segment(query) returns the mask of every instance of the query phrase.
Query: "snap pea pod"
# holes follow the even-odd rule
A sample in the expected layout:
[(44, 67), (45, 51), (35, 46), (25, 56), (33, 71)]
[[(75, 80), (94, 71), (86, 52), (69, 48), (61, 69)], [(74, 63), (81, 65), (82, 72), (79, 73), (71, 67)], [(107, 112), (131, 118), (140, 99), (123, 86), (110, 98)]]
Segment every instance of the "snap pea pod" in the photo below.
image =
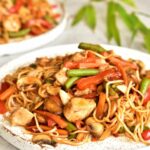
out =
[(28, 27), (27, 29), (23, 29), (17, 32), (9, 32), (9, 37), (12, 38), (16, 38), (26, 36), (30, 31), (30, 29)]
[(50, 23), (51, 23), (55, 25), (57, 25), (58, 24), (56, 20), (49, 15), (45, 15), (44, 18), (44, 19)]
[(99, 73), (99, 70), (97, 69), (71, 69), (73, 70), (68, 70), (67, 72), (67, 76), (72, 77), (76, 77), (89, 76), (95, 75)]
[(89, 50), (94, 51), (100, 53), (106, 51), (106, 49), (105, 49), (99, 45), (98, 44), (94, 44), (84, 43), (83, 42), (79, 44), (78, 48), (85, 50)]
[(71, 77), (73, 78), (69, 78), (65, 84), (66, 89), (69, 89), (74, 85), (75, 81), (79, 79), (81, 77)]
[(150, 79), (148, 78), (143, 78), (140, 86), (140, 92), (144, 94), (145, 94), (147, 90), (150, 85)]

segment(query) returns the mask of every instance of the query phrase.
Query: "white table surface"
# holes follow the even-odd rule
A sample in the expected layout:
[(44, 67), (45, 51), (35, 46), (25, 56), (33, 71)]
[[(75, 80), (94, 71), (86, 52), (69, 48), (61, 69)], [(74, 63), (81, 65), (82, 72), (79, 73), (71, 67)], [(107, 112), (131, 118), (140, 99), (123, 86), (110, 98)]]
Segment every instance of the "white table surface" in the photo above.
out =
[[(66, 8), (67, 12), (69, 15), (68, 20), (68, 24), (65, 30), (62, 35), (61, 35), (54, 41), (45, 46), (46, 47), (56, 45), (72, 43), (78, 43), (82, 41), (88, 42), (101, 43), (108, 43), (108, 42), (105, 35), (106, 35), (106, 28), (104, 24), (104, 18), (106, 10), (105, 11), (104, 3), (98, 5), (96, 9), (100, 10), (97, 16), (99, 18), (103, 18), (103, 20), (99, 20), (98, 23), (98, 25), (95, 31), (94, 32), (90, 30), (86, 27), (84, 23), (81, 23), (77, 26), (72, 28), (70, 25), (72, 18), (72, 17), (79, 7), (83, 5), (82, 4), (86, 3), (87, 0), (66, 0)], [(150, 14), (149, 10), (150, 8), (150, 0), (136, 0), (139, 10), (139, 11), (143, 12), (148, 13)], [(122, 24), (118, 25), (123, 32), (120, 34), (122, 34), (124, 38), (122, 40), (123, 46), (129, 47), (128, 45), (130, 38), (130, 34)], [(0, 137), (0, 150), (17, 150), (17, 148), (16, 148)], [(19, 53), (21, 54), (17, 54), (9, 56), (1, 56), (0, 59), (0, 66), (11, 60), (16, 58), (23, 54), (24, 53)], [(135, 49), (144, 51), (144, 49), (142, 46), (142, 39), (139, 35), (136, 39), (136, 40), (132, 46), (132, 48), (136, 48)], [(150, 25), (150, 18), (142, 17), (143, 21), (148, 25)], [(111, 44), (116, 44), (112, 42)]]

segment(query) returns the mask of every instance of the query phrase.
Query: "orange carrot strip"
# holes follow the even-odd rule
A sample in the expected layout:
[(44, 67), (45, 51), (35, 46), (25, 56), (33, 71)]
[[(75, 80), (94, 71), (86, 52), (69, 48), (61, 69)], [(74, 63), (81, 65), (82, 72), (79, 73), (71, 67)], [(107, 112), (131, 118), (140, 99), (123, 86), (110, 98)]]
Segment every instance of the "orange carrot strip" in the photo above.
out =
[(122, 77), (124, 81), (125, 85), (128, 85), (128, 78), (126, 72), (123, 67), (120, 63), (117, 63), (113, 62), (116, 67), (117, 67), (119, 71), (122, 75)]
[(97, 118), (101, 118), (103, 114), (104, 110), (104, 106), (106, 101), (106, 94), (102, 92), (101, 92), (99, 96), (99, 100), (96, 110), (96, 114)]
[(36, 110), (35, 112), (39, 114), (50, 118), (56, 122), (59, 126), (59, 127), (64, 128), (66, 128), (68, 125), (66, 121), (64, 120), (59, 116), (58, 115), (47, 112), (46, 111)]
[(68, 131), (66, 130), (61, 129), (57, 129), (57, 132), (61, 135), (68, 135)]
[[(53, 129), (49, 127), (44, 125), (39, 125), (41, 129), (44, 129), (42, 130), (46, 131)], [(32, 130), (37, 129), (37, 126), (33, 125), (35, 126), (30, 126), (24, 127), (28, 130)]]
[(9, 99), (9, 95), (10, 96), (17, 91), (16, 86), (12, 85), (14, 86), (11, 86), (6, 90), (2, 93), (0, 95), (0, 100), (3, 101), (7, 99), (8, 97)]
[(126, 66), (131, 67), (133, 69), (137, 69), (138, 68), (136, 64), (126, 61), (126, 60), (115, 57), (109, 57), (111, 58), (107, 58), (112, 62), (118, 63), (125, 67)]

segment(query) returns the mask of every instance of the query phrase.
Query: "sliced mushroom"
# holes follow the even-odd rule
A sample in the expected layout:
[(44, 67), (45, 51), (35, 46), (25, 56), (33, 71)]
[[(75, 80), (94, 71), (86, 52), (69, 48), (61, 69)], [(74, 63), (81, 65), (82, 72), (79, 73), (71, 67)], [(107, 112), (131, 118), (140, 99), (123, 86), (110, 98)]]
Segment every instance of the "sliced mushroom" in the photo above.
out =
[(52, 113), (61, 114), (62, 112), (62, 107), (56, 103), (53, 99), (46, 99), (44, 103), (44, 109), (47, 110)]
[(13, 113), (12, 114), (10, 117), (11, 124), (14, 126), (18, 126), (16, 125), (21, 126), (22, 126), (26, 125), (31, 122), (32, 119), (34, 115), (29, 111), (26, 109), (21, 107), (21, 108), (18, 109)]
[(95, 121), (93, 117), (88, 117), (90, 118), (86, 119), (86, 122), (87, 128), (94, 136), (99, 137), (101, 136), (104, 131), (104, 125), (101, 123)]
[(60, 90), (59, 93), (59, 95), (64, 106), (65, 105), (69, 102), (70, 98), (71, 100), (71, 95), (63, 90)]
[(92, 99), (88, 99), (77, 97), (72, 98), (66, 105), (65, 104), (64, 110), (63, 112), (65, 117), (66, 117), (68, 121), (72, 122), (76, 122), (78, 120), (82, 120), (89, 116), (96, 106), (96, 104), (94, 100)]
[(38, 135), (33, 135), (32, 140), (33, 143), (44, 144), (51, 144), (52, 141), (50, 136), (46, 134), (36, 134)]

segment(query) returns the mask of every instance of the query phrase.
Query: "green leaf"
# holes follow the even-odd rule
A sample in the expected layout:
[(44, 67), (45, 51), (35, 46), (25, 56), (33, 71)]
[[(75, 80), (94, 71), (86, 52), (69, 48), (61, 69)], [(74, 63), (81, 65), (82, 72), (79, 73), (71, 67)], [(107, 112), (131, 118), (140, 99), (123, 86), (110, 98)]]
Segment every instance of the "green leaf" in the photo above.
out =
[(108, 39), (111, 39), (113, 37), (117, 44), (120, 45), (121, 45), (120, 35), (119, 32), (116, 22), (116, 13), (115, 15), (116, 9), (116, 4), (114, 2), (110, 1), (108, 4), (108, 8), (107, 13), (108, 14), (107, 17), (107, 25)]
[(77, 24), (84, 18), (86, 10), (86, 6), (83, 6), (77, 13), (74, 18), (74, 19), (72, 23), (73, 26)]
[(134, 23), (131, 15), (127, 13), (128, 12), (124, 9), (123, 5), (122, 7), (119, 3), (116, 3), (116, 5), (117, 9), (116, 9), (118, 12), (120, 16), (126, 25), (129, 29), (130, 31), (134, 32), (134, 24), (133, 26)]
[(150, 52), (150, 28), (144, 36), (144, 45), (146, 48), (149, 54)]
[(124, 3), (133, 7), (136, 7), (136, 5), (134, 0), (123, 0)]
[(111, 40), (113, 36), (112, 33), (110, 21), (114, 11), (113, 7), (109, 4), (111, 3), (109, 3), (107, 9), (107, 15), (106, 19), (107, 31), (107, 35), (109, 42)]
[(135, 14), (136, 13), (132, 13), (131, 16), (132, 20), (134, 24), (133, 25), (135, 29), (136, 30), (140, 30), (144, 35), (146, 33), (148, 29), (147, 28)]
[(90, 4), (86, 6), (85, 20), (87, 25), (92, 29), (95, 29), (96, 25), (96, 15), (95, 8)]

